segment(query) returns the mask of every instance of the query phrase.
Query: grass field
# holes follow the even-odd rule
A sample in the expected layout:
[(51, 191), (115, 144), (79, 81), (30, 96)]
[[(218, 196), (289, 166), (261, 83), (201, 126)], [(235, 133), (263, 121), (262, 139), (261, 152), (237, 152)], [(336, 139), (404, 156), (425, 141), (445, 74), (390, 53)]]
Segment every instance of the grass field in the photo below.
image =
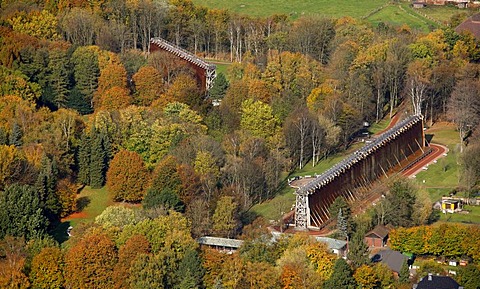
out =
[(440, 219), (441, 222), (456, 222), (470, 224), (480, 224), (480, 206), (464, 206), (464, 211), (469, 213), (466, 214), (462, 213), (457, 213), (451, 214), (449, 213), (445, 214), (441, 214)]
[(438, 25), (434, 22), (429, 20), (424, 17), (414, 13), (408, 5), (394, 5), (390, 4), (376, 13), (368, 17), (367, 20), (373, 24), (378, 26), (378, 23), (383, 22), (397, 27), (404, 24), (408, 24), (410, 28), (417, 29), (425, 32), (429, 31), (431, 27), (437, 27)]
[(431, 5), (423, 9), (413, 9), (410, 5), (410, 1), (391, 2), (383, 0), (367, 0), (351, 1), (341, 0), (337, 1), (317, 0), (264, 0), (260, 1), (256, 0), (231, 1), (219, 0), (192, 0), (196, 4), (210, 8), (221, 9), (227, 9), (236, 13), (252, 16), (261, 17), (265, 17), (277, 14), (285, 14), (295, 19), (303, 15), (318, 15), (327, 17), (338, 18), (345, 16), (350, 16), (356, 18), (365, 18), (374, 25), (383, 22), (398, 26), (406, 24), (413, 28), (425, 31), (448, 23), (452, 15), (460, 12), (473, 13), (466, 10), (460, 10), (453, 6), (435, 6)]
[(53, 236), (57, 241), (62, 242), (67, 239), (66, 229), (70, 226), (76, 227), (80, 224), (94, 221), (95, 217), (101, 214), (106, 207), (114, 204), (113, 199), (106, 189), (106, 187), (99, 189), (93, 189), (89, 187), (85, 187), (77, 197), (77, 202), (78, 212), (71, 215), (66, 218), (62, 219), (61, 223), (57, 225), (53, 232)]
[(275, 14), (286, 14), (293, 18), (297, 18), (303, 15), (309, 15), (313, 14), (336, 18), (344, 16), (350, 16), (359, 18), (387, 2), (383, 0), (363, 0), (355, 1), (341, 0), (337, 1), (319, 0), (248, 0), (236, 1), (214, 0), (192, 0), (196, 4), (210, 8), (225, 9), (238, 13), (253, 16), (261, 16), (265, 17)]
[[(416, 179), (423, 187), (434, 189), (442, 189), (451, 190), (457, 187), (459, 183), (459, 166), (458, 162), (459, 157), (458, 144), (458, 133), (453, 125), (443, 123), (435, 124), (435, 125), (426, 131), (427, 139), (431, 138), (432, 142), (444, 145), (449, 149), (447, 156), (441, 158), (435, 163), (428, 166), (428, 170), (418, 173)], [(433, 192), (432, 198), (436, 196), (435, 190), (429, 190), (429, 192)]]

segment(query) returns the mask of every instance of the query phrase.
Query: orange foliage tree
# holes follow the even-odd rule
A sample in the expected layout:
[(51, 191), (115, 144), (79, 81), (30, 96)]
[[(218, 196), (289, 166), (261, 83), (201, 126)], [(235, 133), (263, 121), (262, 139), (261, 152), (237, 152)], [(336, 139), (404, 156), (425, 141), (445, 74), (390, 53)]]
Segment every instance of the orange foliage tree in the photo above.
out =
[(135, 152), (133, 152), (121, 149), (115, 156), (111, 162), (107, 174), (107, 186), (110, 192), (114, 194), (114, 199), (118, 201), (139, 202), (144, 198), (145, 190), (149, 184), (149, 173), (140, 155)]
[(139, 235), (134, 235), (128, 239), (124, 245), (119, 248), (118, 257), (118, 262), (114, 268), (114, 272), (115, 288), (128, 288), (128, 281), (130, 277), (130, 268), (132, 264), (140, 254), (149, 254), (151, 250), (150, 249), (150, 244), (146, 237), (142, 235), (138, 234)]
[(135, 86), (135, 103), (139, 105), (148, 106), (156, 99), (160, 97), (164, 90), (163, 80), (162, 76), (158, 70), (152, 66), (144, 66), (138, 70), (138, 72), (133, 75), (133, 79)]
[(125, 108), (129, 106), (131, 101), (130, 95), (128, 90), (124, 88), (117, 86), (108, 89), (100, 96), (96, 100), (95, 105), (96, 109), (112, 110)]
[(33, 288), (48, 288), (57, 289), (63, 288), (64, 282), (63, 274), (62, 270), (63, 264), (63, 258), (62, 253), (60, 249), (55, 247), (48, 247), (43, 249), (33, 258), (31, 266), (31, 271), (29, 275), (32, 282)]
[(65, 273), (66, 287), (83, 289), (92, 288), (111, 288), (114, 282), (113, 277), (113, 270), (117, 260), (117, 255), (115, 245), (111, 239), (105, 234), (97, 231), (93, 231), (88, 233), (71, 248), (67, 252), (65, 256)]

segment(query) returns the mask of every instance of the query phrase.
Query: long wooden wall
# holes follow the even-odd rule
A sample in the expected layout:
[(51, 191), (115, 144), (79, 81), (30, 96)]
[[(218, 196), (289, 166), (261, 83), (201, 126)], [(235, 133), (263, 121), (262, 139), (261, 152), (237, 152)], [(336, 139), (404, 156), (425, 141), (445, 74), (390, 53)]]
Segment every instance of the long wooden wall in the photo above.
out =
[[(328, 208), (338, 196), (342, 196), (351, 201), (355, 201), (358, 197), (357, 193), (360, 188), (366, 188), (373, 182), (393, 168), (400, 165), (400, 162), (409, 156), (423, 149), (424, 145), (424, 137), (422, 120), (414, 121), (411, 126), (396, 133), (392, 131), (389, 133), (395, 133), (395, 137), (390, 137), (386, 142), (363, 157), (357, 158), (349, 168), (341, 172), (333, 178), (330, 182), (316, 188), (308, 195), (309, 213), (309, 226), (320, 227), (329, 217)], [(355, 154), (350, 157), (355, 159)]]

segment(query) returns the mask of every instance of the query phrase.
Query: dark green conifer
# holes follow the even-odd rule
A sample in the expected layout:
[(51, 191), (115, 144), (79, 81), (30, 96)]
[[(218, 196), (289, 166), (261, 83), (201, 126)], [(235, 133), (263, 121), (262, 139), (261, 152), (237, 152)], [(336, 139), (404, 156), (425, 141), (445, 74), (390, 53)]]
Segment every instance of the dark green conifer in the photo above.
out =
[(18, 147), (22, 146), (23, 142), (22, 140), (23, 134), (22, 130), (16, 121), (13, 125), (12, 130), (10, 135), (9, 144)]
[(106, 162), (107, 157), (104, 148), (102, 135), (97, 132), (98, 131), (93, 131), (91, 137), (91, 142), (90, 165), (90, 186), (93, 188), (101, 188), (105, 184)]
[(8, 145), (9, 143), (8, 132), (5, 128), (1, 127), (0, 128), (0, 145)]
[(216, 100), (223, 99), (227, 90), (229, 86), (229, 84), (224, 74), (223, 73), (219, 73), (215, 79), (213, 85), (209, 91), (209, 94), (211, 98)]
[(35, 188), (38, 194), (40, 203), (39, 202), (40, 207), (44, 210), (46, 217), (51, 221), (57, 220), (61, 207), (61, 206), (56, 193), (56, 189), (58, 173), (58, 169), (54, 160), (53, 161), (47, 156), (45, 155), (42, 157), (40, 170), (35, 183)]
[(90, 164), (91, 144), (91, 140), (88, 134), (84, 132), (81, 137), (80, 143), (79, 145), (77, 158), (79, 171), (78, 174), (78, 182), (86, 185), (90, 185)]

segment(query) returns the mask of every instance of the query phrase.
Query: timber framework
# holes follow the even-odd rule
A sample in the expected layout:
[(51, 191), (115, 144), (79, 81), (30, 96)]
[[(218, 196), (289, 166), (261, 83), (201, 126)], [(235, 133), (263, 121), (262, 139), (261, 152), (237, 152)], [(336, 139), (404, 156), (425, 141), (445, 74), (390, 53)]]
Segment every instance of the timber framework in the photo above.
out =
[(320, 175), (316, 176), (296, 190), (295, 217), (295, 228), (300, 229), (321, 229), (330, 218), (329, 208), (336, 198), (340, 196), (353, 203), (361, 197), (360, 191), (368, 190), (373, 182), (383, 176), (387, 176), (387, 172), (392, 169), (401, 169), (402, 163), (410, 157), (424, 153), (425, 139), (423, 128), (423, 119), (421, 115), (413, 115), (401, 121), (384, 133), (378, 136), (375, 140), (356, 151), (340, 162)]
[(165, 51), (174, 55), (182, 60), (194, 70), (196, 75), (197, 80), (201, 85), (202, 89), (206, 92), (212, 87), (214, 79), (216, 78), (216, 65), (209, 63), (190, 52), (161, 38), (157, 37), (150, 40), (150, 52), (161, 51)]

